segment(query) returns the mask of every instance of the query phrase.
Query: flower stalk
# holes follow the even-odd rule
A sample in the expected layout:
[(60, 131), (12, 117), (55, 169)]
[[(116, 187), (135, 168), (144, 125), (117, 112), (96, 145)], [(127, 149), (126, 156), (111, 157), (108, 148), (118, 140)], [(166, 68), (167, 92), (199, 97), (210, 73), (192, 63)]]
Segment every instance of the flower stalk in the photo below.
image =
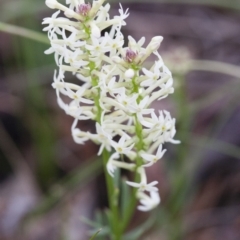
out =
[[(165, 142), (179, 143), (174, 138), (175, 132), (175, 119), (170, 117), (170, 113), (164, 110), (156, 114), (154, 110), (149, 107), (153, 101), (162, 99), (174, 92), (172, 75), (157, 51), (163, 39), (161, 36), (153, 37), (149, 44), (144, 48), (145, 39), (144, 37), (137, 41), (132, 37), (128, 35), (128, 46), (124, 47), (124, 38), (120, 28), (126, 25), (125, 19), (129, 16), (128, 10), (124, 11), (120, 4), (119, 14), (111, 19), (109, 14), (110, 4), (103, 5), (104, 0), (93, 1), (91, 5), (83, 0), (66, 0), (67, 7), (54, 0), (47, 0), (46, 4), (49, 8), (58, 10), (52, 16), (43, 20), (43, 24), (48, 25), (42, 30), (47, 31), (52, 46), (44, 53), (49, 54), (54, 53), (56, 63), (59, 71), (55, 72), (53, 85), (55, 89), (59, 106), (69, 115), (75, 118), (71, 129), (74, 141), (83, 145), (86, 141), (91, 140), (100, 145), (98, 155), (102, 155), (103, 159), (107, 186), (109, 205), (111, 212), (111, 219), (112, 239), (119, 240), (132, 216), (137, 200), (141, 203), (137, 210), (144, 211), (150, 211), (158, 205), (160, 201), (156, 180), (148, 184), (147, 176), (145, 168), (151, 166), (163, 156), (166, 150), (162, 149)], [(116, 169), (126, 169), (135, 172), (134, 181), (125, 181), (129, 186), (133, 187), (133, 195), (130, 201), (126, 215), (121, 216), (118, 205), (119, 191), (115, 186), (113, 179)], [(96, 120), (95, 131), (82, 131), (77, 125), (78, 121), (84, 121), (89, 119)], [(67, 71), (72, 72), (80, 84), (66, 82), (65, 75)], [(144, 64), (150, 55), (154, 55), (156, 60), (150, 69), (145, 69)], [(102, 34), (102, 30), (111, 26), (110, 31)], [(59, 17), (61, 10), (66, 17)], [(65, 101), (67, 96), (70, 101)]]

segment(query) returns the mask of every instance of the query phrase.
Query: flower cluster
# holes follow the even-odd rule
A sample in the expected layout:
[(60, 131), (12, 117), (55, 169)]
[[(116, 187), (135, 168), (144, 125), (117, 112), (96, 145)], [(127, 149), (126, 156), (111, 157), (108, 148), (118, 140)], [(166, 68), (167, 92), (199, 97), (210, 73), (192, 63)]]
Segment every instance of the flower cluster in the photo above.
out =
[[(150, 210), (159, 204), (160, 198), (156, 187), (157, 181), (148, 183), (145, 169), (158, 161), (166, 151), (163, 147), (164, 142), (178, 143), (173, 138), (175, 134), (175, 121), (167, 111), (161, 111), (157, 114), (150, 106), (152, 102), (166, 97), (174, 91), (171, 73), (165, 65), (161, 57), (157, 51), (163, 38), (159, 36), (153, 38), (147, 46), (143, 47), (145, 41), (144, 37), (137, 41), (130, 36), (128, 38), (128, 45), (124, 48), (124, 38), (120, 28), (126, 24), (125, 20), (128, 16), (128, 10), (124, 11), (120, 4), (119, 15), (110, 18), (109, 14), (110, 4), (103, 5), (104, 0), (94, 0), (91, 5), (83, 0), (66, 0), (67, 7), (54, 0), (46, 0), (46, 4), (49, 8), (58, 10), (52, 16), (43, 20), (43, 24), (47, 24), (43, 31), (47, 31), (52, 46), (44, 53), (49, 54), (54, 52), (56, 64), (60, 68), (55, 72), (53, 86), (56, 90), (58, 105), (69, 115), (75, 118), (72, 127), (72, 134), (76, 143), (83, 144), (86, 140), (91, 140), (100, 145), (99, 156), (105, 149), (112, 153), (106, 167), (109, 174), (113, 176), (116, 169), (120, 168), (135, 171), (139, 175), (140, 182), (125, 182), (136, 189), (136, 196), (142, 204), (137, 208), (142, 211)], [(81, 131), (77, 126), (78, 121), (92, 119), (96, 121), (96, 132)], [(151, 54), (155, 55), (156, 60), (150, 69), (144, 68), (144, 63)], [(65, 82), (65, 72), (71, 72), (76, 78), (76, 83)], [(108, 27), (109, 31), (102, 31)], [(124, 154), (128, 160), (123, 159)], [(64, 15), (60, 17), (62, 11)]]

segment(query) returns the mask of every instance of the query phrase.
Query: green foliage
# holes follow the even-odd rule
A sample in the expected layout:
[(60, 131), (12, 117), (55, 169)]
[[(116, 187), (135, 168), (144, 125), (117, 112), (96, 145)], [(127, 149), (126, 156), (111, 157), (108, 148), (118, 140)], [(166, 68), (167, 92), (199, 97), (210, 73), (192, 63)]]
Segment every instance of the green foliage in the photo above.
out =
[(92, 240), (95, 239), (97, 235), (101, 232), (102, 229), (100, 229), (88, 240)]

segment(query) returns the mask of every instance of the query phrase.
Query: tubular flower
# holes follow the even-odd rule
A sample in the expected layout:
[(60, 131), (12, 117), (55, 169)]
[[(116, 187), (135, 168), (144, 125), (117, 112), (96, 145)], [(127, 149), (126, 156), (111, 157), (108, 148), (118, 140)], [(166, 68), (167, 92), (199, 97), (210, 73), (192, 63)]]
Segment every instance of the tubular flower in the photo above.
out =
[[(142, 205), (137, 208), (143, 211), (147, 211), (157, 206), (160, 201), (156, 185), (157, 181), (148, 184), (145, 168), (151, 166), (163, 156), (166, 150), (161, 148), (165, 142), (179, 143), (174, 139), (175, 131), (175, 121), (167, 111), (160, 111), (158, 115), (150, 106), (152, 102), (166, 97), (174, 91), (172, 75), (157, 51), (163, 39), (160, 35), (153, 38), (147, 46), (143, 47), (145, 41), (144, 37), (137, 41), (132, 37), (128, 37), (127, 47), (123, 47), (124, 39), (121, 29), (126, 24), (125, 20), (129, 16), (128, 8), (125, 12), (120, 4), (119, 15), (111, 18), (109, 14), (110, 7), (108, 3), (103, 6), (104, 0), (94, 0), (91, 4), (81, 0), (66, 0), (66, 6), (55, 0), (46, 0), (46, 4), (49, 8), (57, 10), (52, 16), (44, 19), (42, 24), (46, 25), (43, 30), (47, 31), (51, 46), (45, 53), (49, 54), (54, 53), (55, 59), (58, 69), (54, 75), (54, 81), (52, 85), (56, 92), (58, 104), (64, 111), (75, 119), (71, 129), (74, 141), (83, 145), (86, 141), (91, 140), (100, 145), (99, 154), (104, 150), (113, 151), (106, 167), (110, 175), (114, 177), (114, 170), (121, 168), (136, 172), (140, 177), (140, 183), (127, 181), (128, 185), (138, 188), (136, 195)], [(95, 133), (81, 131), (77, 126), (77, 122), (90, 119), (97, 121)], [(78, 79), (78, 84), (65, 81), (65, 72), (70, 72)], [(154, 55), (156, 60), (150, 69), (144, 66), (145, 61), (150, 55)], [(123, 161), (123, 154), (131, 161)], [(110, 28), (109, 32), (101, 33), (106, 28)], [(115, 141), (114, 137), (118, 137), (119, 141)], [(60, 11), (65, 15), (60, 17)]]

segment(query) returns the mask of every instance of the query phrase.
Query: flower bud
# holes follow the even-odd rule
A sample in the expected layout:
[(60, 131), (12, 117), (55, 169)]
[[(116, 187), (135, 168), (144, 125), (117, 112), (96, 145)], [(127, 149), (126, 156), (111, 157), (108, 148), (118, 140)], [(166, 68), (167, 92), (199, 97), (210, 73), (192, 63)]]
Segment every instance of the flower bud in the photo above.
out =
[(55, 0), (46, 0), (45, 3), (49, 8), (54, 9), (57, 7), (55, 6), (59, 3)]
[(85, 16), (87, 16), (89, 11), (91, 10), (91, 6), (90, 3), (86, 3), (88, 4), (80, 4), (78, 7), (78, 11), (77, 12), (82, 15)]
[(159, 47), (163, 39), (163, 37), (161, 36), (155, 36), (157, 37), (153, 37), (147, 48), (150, 48), (152, 52), (153, 51), (156, 51)]
[(65, 16), (69, 18), (73, 18), (74, 16), (75, 11), (74, 13), (73, 11), (69, 9), (70, 10), (65, 11), (64, 14)]
[(122, 60), (121, 58), (117, 56), (113, 56), (112, 59), (113, 62), (117, 64), (119, 64), (123, 61)]
[(88, 16), (91, 18), (93, 18), (96, 14), (105, 1), (106, 0), (99, 0), (97, 1), (93, 1), (93, 3), (92, 7), (89, 12)]
[(133, 78), (135, 74), (134, 70), (132, 69), (127, 69), (129, 70), (125, 71), (124, 76), (127, 78)]
[(155, 36), (157, 37), (153, 37), (151, 41), (148, 45), (145, 51), (142, 56), (137, 56), (136, 62), (139, 64), (141, 64), (154, 52), (158, 49), (163, 39), (163, 37), (161, 36)]
[(132, 63), (136, 57), (137, 55), (137, 53), (132, 50), (129, 48), (129, 50), (128, 48), (126, 52), (125, 61), (127, 61), (128, 63)]
[(96, 24), (91, 24), (91, 36), (95, 37), (96, 38), (100, 38), (101, 36), (101, 32), (99, 28), (98, 28)]

